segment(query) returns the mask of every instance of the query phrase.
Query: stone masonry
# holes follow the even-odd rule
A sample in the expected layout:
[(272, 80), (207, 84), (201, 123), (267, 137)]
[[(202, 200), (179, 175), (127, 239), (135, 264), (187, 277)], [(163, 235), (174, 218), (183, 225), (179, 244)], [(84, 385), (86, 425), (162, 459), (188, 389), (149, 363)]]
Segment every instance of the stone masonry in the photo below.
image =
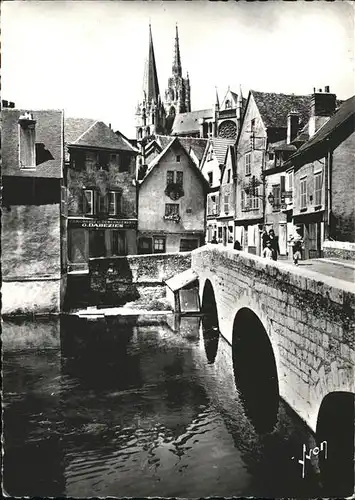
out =
[(190, 268), (191, 262), (191, 252), (182, 252), (184, 253), (139, 255), (120, 257), (99, 258), (89, 259), (89, 286), (93, 304), (118, 304), (137, 299), (142, 294), (148, 294), (152, 299), (161, 297), (165, 295), (165, 280)]
[(248, 308), (256, 314), (262, 323), (272, 345), (278, 373), (280, 395), (308, 425), (312, 430), (316, 430), (318, 412), (323, 399), (328, 394), (335, 391), (354, 392), (354, 365), (355, 361), (354, 336), (355, 286), (351, 283), (326, 276), (282, 262), (266, 261), (259, 257), (253, 255), (208, 245), (192, 251), (192, 268), (199, 276), (201, 302), (206, 281), (210, 280), (215, 295), (220, 331), (229, 343), (232, 343), (234, 319), (241, 308)]

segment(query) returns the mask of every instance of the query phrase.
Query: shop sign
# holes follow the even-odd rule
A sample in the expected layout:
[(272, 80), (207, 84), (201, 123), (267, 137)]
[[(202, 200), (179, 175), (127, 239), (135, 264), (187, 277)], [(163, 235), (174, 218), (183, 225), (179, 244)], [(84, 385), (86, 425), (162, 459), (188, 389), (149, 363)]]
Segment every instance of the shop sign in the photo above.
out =
[(108, 220), (86, 219), (68, 219), (68, 223), (72, 226), (74, 225), (77, 227), (100, 230), (101, 229), (137, 229), (137, 219), (130, 219)]

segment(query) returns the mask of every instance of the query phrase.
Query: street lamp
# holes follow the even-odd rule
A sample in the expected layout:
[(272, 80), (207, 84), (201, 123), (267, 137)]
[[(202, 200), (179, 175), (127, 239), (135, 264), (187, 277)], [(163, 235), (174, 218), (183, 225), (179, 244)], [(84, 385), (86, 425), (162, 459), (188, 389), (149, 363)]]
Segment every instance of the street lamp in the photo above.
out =
[(271, 193), (269, 193), (268, 198), (269, 203), (272, 205), (274, 204), (275, 198), (273, 194)]

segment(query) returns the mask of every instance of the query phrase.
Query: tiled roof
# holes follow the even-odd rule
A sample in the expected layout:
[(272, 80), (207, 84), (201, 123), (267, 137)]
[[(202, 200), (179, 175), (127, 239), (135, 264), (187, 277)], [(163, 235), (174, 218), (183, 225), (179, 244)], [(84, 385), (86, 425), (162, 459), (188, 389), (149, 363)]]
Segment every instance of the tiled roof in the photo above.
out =
[(299, 133), (293, 140), (292, 142), (295, 143), (302, 143), (308, 140), (309, 138), (309, 122), (307, 122), (303, 128)]
[(195, 133), (199, 131), (200, 127), (199, 120), (203, 118), (213, 118), (213, 109), (205, 109), (191, 112), (177, 114), (175, 117), (172, 130), (172, 135), (177, 135), (191, 133)]
[[(179, 137), (180, 143), (184, 146), (188, 153), (191, 153), (191, 149), (193, 151), (200, 164), (206, 151), (208, 144), (208, 139), (204, 138), (184, 137)], [(157, 139), (160, 144), (164, 149), (170, 141), (172, 136), (167, 136), (157, 135)]]
[(228, 147), (235, 144), (235, 139), (213, 138), (211, 140), (213, 146), (213, 150), (217, 159), (219, 163), (220, 164), (224, 164)]
[[(63, 174), (63, 156), (64, 152), (63, 135), (63, 110), (26, 110), (10, 108), (4, 108), (1, 113), (2, 129), (2, 175), (20, 176), (29, 177), (61, 178)], [(19, 142), (18, 123), (19, 117), (26, 112), (31, 113), (36, 121), (35, 127), (36, 147), (36, 157), (40, 162), (34, 170), (19, 169)]]
[(296, 146), (292, 144), (287, 144), (287, 141), (285, 140), (280, 140), (282, 141), (275, 142), (269, 145), (269, 151), (294, 151), (296, 150)]
[[(309, 140), (310, 136), (309, 135), (309, 119), (308, 122), (307, 122), (299, 133), (292, 142), (295, 143), (303, 143)], [(337, 111), (344, 101), (340, 100), (336, 100), (336, 111)]]
[(65, 118), (65, 126), (64, 135), (66, 144), (71, 144), (75, 143), (77, 139), (85, 133), (96, 121), (96, 120), (88, 118)]
[(345, 101), (331, 118), (312, 136), (310, 140), (303, 144), (299, 149), (292, 157), (298, 157), (309, 151), (319, 145), (327, 139), (331, 137), (334, 132), (346, 122), (352, 118), (352, 125), (354, 128), (355, 102), (355, 96), (353, 96)]
[[(110, 127), (103, 122), (85, 119), (77, 119), (67, 118), (65, 121), (65, 141), (67, 145), (72, 145), (92, 147), (133, 152), (137, 152), (137, 151), (128, 140), (114, 132)], [(86, 126), (86, 130), (83, 128)]]
[(144, 182), (147, 177), (158, 164), (173, 144), (176, 143), (180, 144), (183, 149), (190, 158), (191, 164), (195, 167), (200, 178), (205, 188), (208, 189), (208, 184), (206, 180), (202, 174), (199, 168), (191, 156), (183, 143), (182, 138), (178, 137), (159, 136), (159, 138), (164, 138), (162, 141), (166, 143), (164, 149), (149, 163), (146, 174), (141, 183)]
[(287, 125), (287, 116), (290, 111), (297, 111), (300, 115), (300, 126), (303, 127), (308, 121), (310, 115), (311, 105), (311, 95), (302, 95), (304, 96), (261, 92), (250, 90), (253, 96), (260, 113), (262, 119), (266, 128), (285, 128)]

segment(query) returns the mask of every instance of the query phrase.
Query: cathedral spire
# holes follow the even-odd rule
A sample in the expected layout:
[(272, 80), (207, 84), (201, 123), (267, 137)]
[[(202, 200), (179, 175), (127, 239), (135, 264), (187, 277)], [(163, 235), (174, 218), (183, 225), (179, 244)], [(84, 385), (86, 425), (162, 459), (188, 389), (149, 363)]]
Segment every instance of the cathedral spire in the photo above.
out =
[(145, 74), (143, 88), (146, 100), (149, 102), (153, 100), (157, 103), (159, 95), (159, 87), (157, 73), (154, 51), (152, 35), (151, 24), (149, 24), (149, 46), (148, 59)]
[(179, 41), (178, 26), (176, 23), (175, 47), (174, 48), (174, 57), (172, 69), (173, 75), (176, 75), (181, 76), (182, 74), (181, 61), (180, 54)]
[(219, 105), (220, 107), (219, 100), (217, 86), (216, 88), (215, 86), (216, 94), (215, 109), (219, 110)]

